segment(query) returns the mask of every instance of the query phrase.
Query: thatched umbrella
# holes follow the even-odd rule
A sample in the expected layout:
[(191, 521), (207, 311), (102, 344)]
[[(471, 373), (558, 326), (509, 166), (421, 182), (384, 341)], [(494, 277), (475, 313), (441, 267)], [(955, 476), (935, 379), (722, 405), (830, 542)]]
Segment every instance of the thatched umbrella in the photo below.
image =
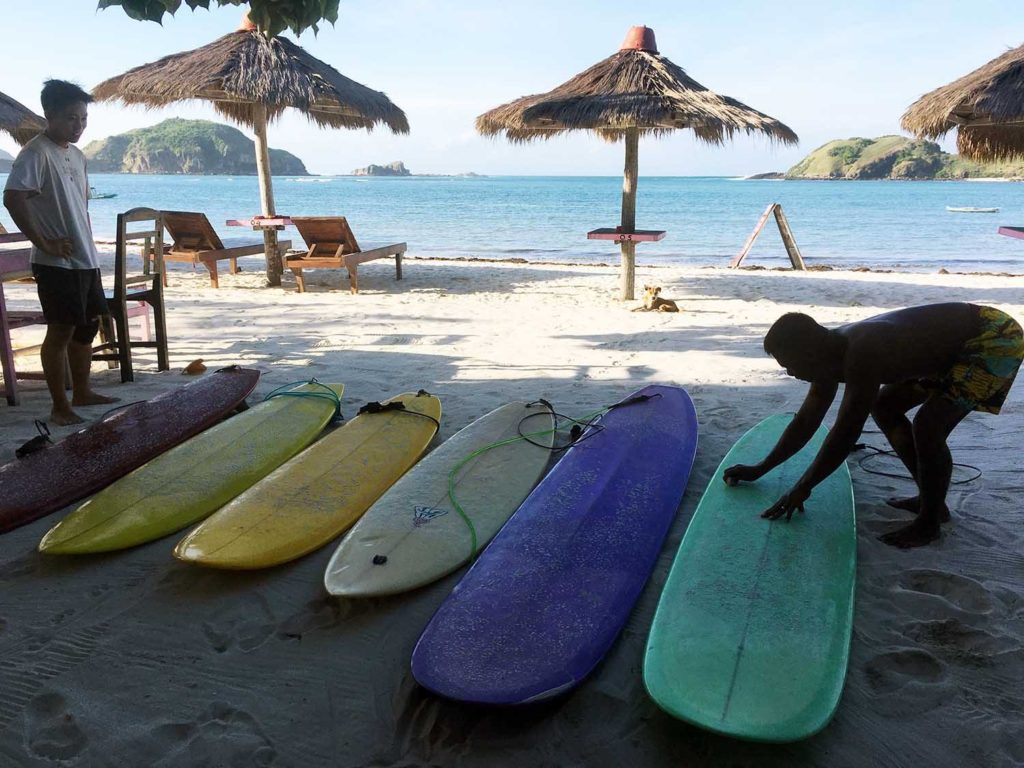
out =
[[(722, 144), (736, 133), (761, 134), (787, 144), (797, 143), (797, 135), (782, 123), (731, 98), (713, 93), (689, 77), (685, 71), (658, 53), (653, 30), (644, 26), (632, 27), (619, 51), (547, 93), (523, 97), (478, 116), (476, 130), (485, 135), (503, 134), (514, 143), (549, 137), (571, 130), (592, 130), (608, 141), (625, 140), (625, 165), (620, 232), (634, 233), (638, 146), (640, 134), (662, 135), (677, 129), (691, 129), (700, 140), (710, 144)], [(635, 241), (620, 240), (622, 259), (621, 299), (628, 300), (634, 297)]]
[[(195, 99), (211, 101), (219, 113), (254, 130), (263, 216), (275, 215), (266, 131), (268, 121), (277, 118), (288, 106), (301, 110), (310, 120), (323, 127), (371, 130), (380, 123), (397, 133), (409, 133), (406, 115), (381, 92), (375, 91), (344, 76), (285, 38), (264, 36), (245, 20), (240, 29), (202, 47), (163, 58), (102, 82), (92, 90), (97, 100), (113, 100), (156, 108), (178, 101)], [(268, 283), (279, 286), (281, 269), (275, 229), (264, 229)]]
[(901, 120), (902, 127), (922, 138), (936, 139), (957, 128), (957, 148), (962, 155), (983, 162), (1009, 159), (1024, 156), (1024, 45), (1005, 53), (976, 70), (923, 96), (908, 108)]
[(17, 101), (0, 92), (0, 129), (8, 133), (20, 144), (24, 144), (47, 127), (45, 119), (39, 116)]

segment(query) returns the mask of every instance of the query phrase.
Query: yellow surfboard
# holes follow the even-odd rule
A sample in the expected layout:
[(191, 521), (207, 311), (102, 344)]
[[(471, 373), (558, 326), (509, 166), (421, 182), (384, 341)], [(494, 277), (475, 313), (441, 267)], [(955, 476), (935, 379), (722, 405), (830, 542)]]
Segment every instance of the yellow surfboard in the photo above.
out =
[(48, 532), (39, 543), (39, 551), (49, 554), (80, 554), (118, 550), (154, 540), (202, 520), (302, 450), (318, 436), (335, 413), (335, 404), (345, 388), (342, 384), (327, 385), (314, 382), (289, 389), (205, 431), (148, 462), (93, 496)]
[(360, 413), (355, 418), (264, 478), (206, 520), (175, 547), (174, 556), (181, 560), (213, 567), (233, 569), (255, 569), (288, 562), (321, 547), (349, 528), (381, 494), (418, 461), (436, 432), (441, 412), (440, 400), (424, 392), (402, 394), (384, 402), (377, 412)]

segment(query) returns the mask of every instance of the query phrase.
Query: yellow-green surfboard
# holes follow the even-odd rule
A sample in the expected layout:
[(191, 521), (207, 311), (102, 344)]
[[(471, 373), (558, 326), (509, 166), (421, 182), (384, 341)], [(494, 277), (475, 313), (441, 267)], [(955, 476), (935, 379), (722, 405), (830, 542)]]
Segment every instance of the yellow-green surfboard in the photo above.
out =
[(207, 566), (231, 569), (256, 569), (288, 562), (327, 544), (351, 526), (373, 502), (418, 461), (435, 434), (441, 413), (440, 400), (426, 393), (404, 393), (384, 402), (384, 406), (400, 401), (402, 408), (362, 413), (274, 471), (225, 506), (178, 543), (173, 554), (181, 560)]
[(219, 424), (164, 453), (97, 493), (55, 526), (40, 540), (39, 551), (49, 554), (82, 554), (117, 550), (145, 543), (175, 532), (205, 518), (310, 444), (323, 430), (335, 413), (335, 401), (343, 393), (344, 385), (311, 383), (297, 386)]

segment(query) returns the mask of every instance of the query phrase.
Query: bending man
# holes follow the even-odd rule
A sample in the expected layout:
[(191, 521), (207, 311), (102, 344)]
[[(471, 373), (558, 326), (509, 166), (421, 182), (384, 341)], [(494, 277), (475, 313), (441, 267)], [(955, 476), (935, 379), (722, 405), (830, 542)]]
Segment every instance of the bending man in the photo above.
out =
[[(945, 500), (952, 472), (952, 459), (945, 439), (971, 410), (999, 413), (1024, 355), (1021, 325), (998, 309), (962, 303), (942, 303), (897, 310), (828, 330), (804, 313), (788, 313), (777, 320), (764, 338), (764, 348), (790, 375), (811, 383), (800, 409), (766, 458), (756, 465), (735, 465), (725, 470), (723, 480), (730, 484), (756, 480), (803, 449), (820, 425), (842, 382), (846, 386), (836, 421), (813, 461), (792, 489), (761, 515), (773, 520), (800, 510), (814, 487), (838, 468), (856, 444), (868, 415), (872, 415), (917, 483), (919, 494), (914, 498), (889, 500), (890, 505), (918, 513), (911, 524), (880, 537), (886, 543), (903, 548), (923, 545), (940, 537), (940, 523), (950, 519)], [(911, 423), (905, 413), (916, 406), (921, 406)]]

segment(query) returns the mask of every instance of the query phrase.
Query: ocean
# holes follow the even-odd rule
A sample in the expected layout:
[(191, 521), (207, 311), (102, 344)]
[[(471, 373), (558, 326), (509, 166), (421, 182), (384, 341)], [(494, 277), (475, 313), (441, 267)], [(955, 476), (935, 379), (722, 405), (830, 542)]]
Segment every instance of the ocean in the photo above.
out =
[[(966, 181), (819, 181), (743, 180), (720, 177), (641, 177), (638, 185), (637, 228), (667, 230), (662, 242), (638, 244), (637, 264), (725, 265), (740, 250), (768, 203), (781, 203), (807, 265), (931, 272), (939, 270), (1024, 273), (1024, 241), (997, 235), (998, 225), (1024, 225), (1024, 186), (1017, 183)], [(449, 177), (417, 176), (400, 178), (334, 177), (274, 177), (276, 210), (289, 215), (346, 215), (361, 243), (408, 241), (410, 256), (446, 256), (618, 264), (618, 247), (612, 242), (586, 240), (587, 230), (618, 225), (622, 177)], [(226, 226), (224, 221), (260, 213), (256, 177), (93, 174), (90, 181), (99, 193), (116, 193), (116, 198), (92, 200), (91, 210), (96, 237), (113, 237), (116, 213), (135, 206), (205, 211), (222, 237), (252, 236), (251, 231)], [(789, 264), (773, 219), (769, 221), (745, 263), (769, 267)], [(946, 206), (1000, 207), (997, 214), (947, 212)], [(0, 211), (0, 221), (11, 227), (6, 211)], [(288, 229), (284, 235), (298, 241), (297, 233)]]

